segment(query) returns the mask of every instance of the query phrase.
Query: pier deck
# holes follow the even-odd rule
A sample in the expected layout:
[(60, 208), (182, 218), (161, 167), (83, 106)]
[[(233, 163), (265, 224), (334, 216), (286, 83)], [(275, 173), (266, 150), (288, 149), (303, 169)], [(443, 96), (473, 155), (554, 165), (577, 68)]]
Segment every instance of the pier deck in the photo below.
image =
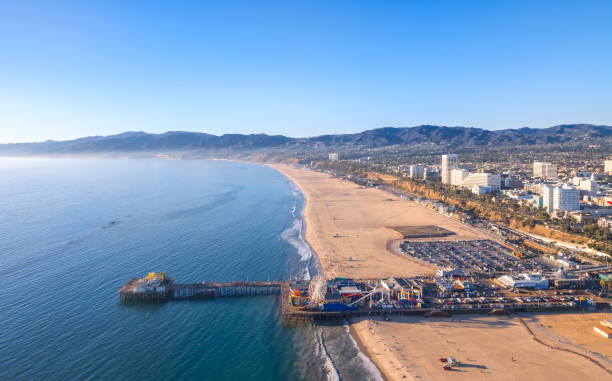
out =
[[(499, 309), (496, 308), (458, 308), (448, 309), (444, 307), (414, 308), (359, 308), (354, 310), (334, 311), (309, 310), (291, 305), (289, 298), (289, 281), (237, 282), (203, 282), (187, 284), (175, 284), (173, 279), (169, 278), (155, 288), (144, 290), (138, 287), (142, 279), (133, 278), (121, 287), (118, 291), (121, 303), (164, 302), (172, 300), (184, 300), (209, 299), (223, 297), (234, 297), (280, 295), (282, 316), (286, 318), (297, 319), (347, 319), (360, 316), (395, 315), (425, 315), (432, 312), (442, 312), (448, 314), (487, 314)], [(573, 306), (547, 306), (541, 305), (532, 307), (524, 306), (504, 307), (503, 311), (510, 313), (519, 312), (545, 312), (582, 311), (586, 308)], [(609, 303), (598, 303), (592, 310), (609, 310)]]
[(274, 281), (250, 282), (202, 282), (187, 284), (175, 284), (172, 279), (166, 280), (163, 284), (150, 290), (139, 289), (138, 284), (141, 280), (137, 278), (133, 278), (121, 287), (118, 291), (121, 303), (138, 302), (164, 302), (170, 300), (206, 299), (210, 298), (225, 297), (255, 296), (262, 295), (275, 295), (280, 294), (284, 283), (288, 289), (288, 282)]

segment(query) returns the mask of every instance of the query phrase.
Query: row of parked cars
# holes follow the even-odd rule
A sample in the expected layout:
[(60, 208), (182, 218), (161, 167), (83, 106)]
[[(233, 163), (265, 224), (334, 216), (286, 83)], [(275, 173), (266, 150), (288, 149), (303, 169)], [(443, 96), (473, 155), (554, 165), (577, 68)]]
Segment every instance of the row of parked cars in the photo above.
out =
[(476, 308), (508, 308), (533, 307), (568, 306), (577, 306), (592, 303), (590, 299), (579, 296), (563, 296), (531, 297), (505, 297), (502, 296), (494, 298), (488, 297), (460, 298), (437, 298), (433, 300), (444, 308), (456, 309), (461, 308), (469, 309)]

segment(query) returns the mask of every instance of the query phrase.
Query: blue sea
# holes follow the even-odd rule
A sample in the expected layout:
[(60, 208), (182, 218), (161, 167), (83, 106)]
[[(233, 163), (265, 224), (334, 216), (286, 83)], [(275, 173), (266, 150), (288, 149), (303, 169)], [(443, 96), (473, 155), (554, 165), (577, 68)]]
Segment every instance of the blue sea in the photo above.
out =
[(190, 380), (381, 380), (379, 372), (358, 350), (345, 324), (322, 326), (309, 323), (288, 323), (281, 320), (278, 295), (126, 306), (119, 304), (117, 289), (129, 279), (153, 271), (165, 271), (180, 283), (205, 281), (307, 279), (318, 273), (318, 261), (305, 241), (302, 215), (304, 200), (296, 186), (278, 172), (266, 166), (222, 161), (141, 159), (4, 159), (0, 160), (0, 380), (104, 380), (153, 379)]

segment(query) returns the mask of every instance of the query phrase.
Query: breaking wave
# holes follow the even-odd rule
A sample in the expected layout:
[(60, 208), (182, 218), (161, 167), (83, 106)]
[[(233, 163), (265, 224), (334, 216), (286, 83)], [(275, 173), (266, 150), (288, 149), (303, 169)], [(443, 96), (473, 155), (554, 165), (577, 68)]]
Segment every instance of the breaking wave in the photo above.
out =
[(364, 368), (366, 369), (373, 380), (380, 381), (384, 381), (382, 375), (376, 366), (360, 349), (356, 341), (351, 334), (349, 328), (348, 322), (345, 320), (344, 325), (346, 333), (357, 351), (359, 358), (363, 364)]

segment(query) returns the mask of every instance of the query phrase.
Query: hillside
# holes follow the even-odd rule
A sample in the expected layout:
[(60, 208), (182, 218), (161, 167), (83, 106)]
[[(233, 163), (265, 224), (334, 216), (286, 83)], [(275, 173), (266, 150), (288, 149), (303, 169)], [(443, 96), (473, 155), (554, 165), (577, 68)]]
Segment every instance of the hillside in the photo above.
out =
[(385, 127), (352, 134), (327, 135), (305, 138), (292, 138), (280, 135), (253, 134), (249, 135), (227, 134), (220, 136), (197, 132), (172, 131), (159, 134), (153, 134), (142, 132), (129, 132), (108, 136), (95, 136), (66, 141), (49, 141), (33, 143), (0, 144), (0, 155), (98, 154), (102, 153), (143, 152), (147, 153), (170, 152), (232, 150), (237, 151), (273, 148), (295, 148), (306, 149), (326, 147), (331, 149), (336, 148), (376, 148), (392, 146), (430, 144), (445, 145), (451, 147), (508, 146), (577, 143), (591, 142), (612, 139), (612, 127), (582, 124), (561, 125), (543, 129), (523, 128), (517, 129), (493, 130), (465, 127), (452, 127), (425, 125), (414, 127)]

